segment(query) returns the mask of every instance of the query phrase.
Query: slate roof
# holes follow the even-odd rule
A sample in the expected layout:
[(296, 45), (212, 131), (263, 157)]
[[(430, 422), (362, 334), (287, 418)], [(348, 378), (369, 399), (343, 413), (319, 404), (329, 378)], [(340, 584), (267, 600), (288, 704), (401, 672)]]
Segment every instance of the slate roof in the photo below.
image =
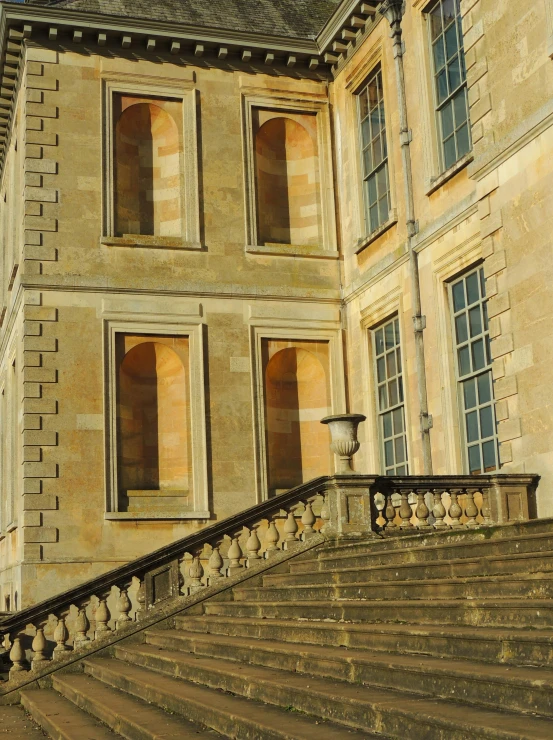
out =
[(154, 2), (150, 0), (50, 0), (50, 2), (25, 0), (26, 4), (47, 6), (129, 18), (188, 24), (231, 31), (248, 32), (299, 39), (312, 39), (316, 37), (339, 4), (341, 0), (158, 0)]

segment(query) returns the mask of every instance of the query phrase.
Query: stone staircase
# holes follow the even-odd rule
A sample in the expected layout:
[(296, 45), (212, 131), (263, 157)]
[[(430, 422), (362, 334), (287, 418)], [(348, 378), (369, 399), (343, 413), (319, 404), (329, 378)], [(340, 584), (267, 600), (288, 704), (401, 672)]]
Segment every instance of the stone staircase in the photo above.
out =
[[(461, 532), (450, 530), (338, 543), (324, 542), (134, 634), (40, 680), (17, 693), (33, 725), (19, 708), (10, 708), (10, 737), (34, 737), (39, 726), (51, 738), (71, 740), (222, 737), (268, 739), (398, 738), (402, 740), (553, 739), (553, 520), (544, 520)], [(27, 733), (18, 735), (17, 722), (26, 723)]]

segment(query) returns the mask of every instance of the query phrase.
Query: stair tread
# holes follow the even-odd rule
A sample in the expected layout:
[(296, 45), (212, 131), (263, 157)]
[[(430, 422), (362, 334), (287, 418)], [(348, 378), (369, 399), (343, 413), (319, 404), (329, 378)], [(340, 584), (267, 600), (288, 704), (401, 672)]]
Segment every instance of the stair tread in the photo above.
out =
[(290, 712), (258, 701), (219, 691), (191, 682), (175, 678), (113, 658), (96, 658), (85, 661), (85, 667), (96, 666), (103, 670), (127, 680), (139, 682), (156, 691), (195, 702), (201, 706), (216, 706), (217, 710), (229, 714), (238, 721), (246, 719), (255, 722), (261, 728), (275, 732), (281, 732), (283, 738), (303, 740), (338, 740), (342, 738), (350, 740), (362, 740), (373, 737), (383, 737), (353, 730), (320, 719), (318, 725), (315, 718)]
[(164, 740), (186, 740), (190, 738), (221, 737), (218, 733), (182, 718), (177, 718), (160, 708), (150, 705), (123, 692), (108, 686), (94, 678), (83, 674), (67, 674), (54, 677), (54, 688), (66, 698), (79, 706), (80, 700), (85, 699), (87, 707), (79, 707), (84, 711), (90, 712), (113, 729), (119, 732), (121, 724), (131, 725), (141, 731), (141, 738), (147, 733), (153, 738), (163, 737)]
[(45, 735), (35, 722), (27, 715), (21, 707), (17, 706), (0, 706), (0, 737), (8, 737), (12, 740), (44, 740)]
[[(476, 608), (481, 605), (487, 607), (496, 605), (502, 608), (509, 606), (532, 609), (541, 608), (553, 608), (553, 599), (529, 599), (525, 597), (516, 598), (510, 597), (482, 597), (472, 598), (463, 596), (455, 599), (449, 598), (413, 599), (391, 599), (385, 598), (368, 600), (343, 598), (331, 600), (330, 605), (354, 606), (365, 609), (373, 603), (379, 604), (384, 603), (388, 604), (392, 607), (407, 607), (412, 605), (441, 608), (447, 606), (471, 605)], [(235, 606), (239, 607), (244, 605), (265, 606), (279, 606), (285, 609), (290, 606), (306, 605), (311, 606), (328, 606), (329, 599), (302, 599), (282, 601), (268, 599), (261, 601), (224, 601), (208, 603), (210, 607), (214, 605)]]
[[(306, 558), (304, 562), (354, 557), (360, 554), (359, 550), (369, 548), (372, 554), (382, 554), (389, 555), (393, 553), (409, 551), (411, 553), (435, 551), (454, 548), (466, 549), (472, 547), (476, 544), (486, 544), (491, 547), (500, 543), (532, 542), (553, 537), (553, 525), (550, 531), (531, 534), (516, 534), (510, 537), (483, 539), (478, 540), (465, 538), (464, 541), (438, 543), (434, 544), (430, 543), (418, 545), (413, 542), (412, 538), (421, 538), (438, 534), (445, 535), (459, 533), (460, 536), (472, 533), (466, 530), (444, 530), (440, 532), (417, 532), (399, 537), (383, 537), (378, 540), (369, 539), (364, 542), (357, 542), (346, 545), (325, 545), (323, 550), (319, 554), (317, 558), (311, 559)], [(396, 539), (405, 543), (407, 547), (397, 547), (393, 548), (379, 547), (386, 543), (393, 543)], [(475, 529), (471, 531), (477, 535), (479, 530)]]
[(201, 668), (216, 676), (238, 675), (251, 686), (263, 683), (279, 690), (290, 690), (317, 697), (321, 702), (338, 699), (349, 705), (377, 705), (380, 711), (391, 710), (404, 715), (414, 715), (421, 721), (435, 721), (450, 726), (461, 726), (475, 731), (479, 729), (500, 730), (505, 733), (505, 737), (522, 737), (535, 740), (551, 737), (552, 721), (533, 716), (495, 710), (393, 690), (357, 685), (331, 679), (325, 679), (274, 668), (269, 668), (166, 650), (160, 650), (147, 645), (117, 648), (117, 654), (123, 654), (126, 660), (139, 656), (162, 658), (174, 670), (186, 665), (197, 670)]
[(147, 636), (169, 638), (186, 638), (201, 642), (209, 642), (250, 649), (254, 647), (268, 652), (289, 654), (292, 648), (296, 655), (313, 656), (328, 660), (333, 659), (350, 663), (382, 665), (419, 672), (432, 672), (480, 679), (523, 684), (535, 688), (544, 688), (553, 689), (553, 670), (541, 667), (523, 667), (474, 661), (437, 658), (432, 656), (390, 655), (357, 648), (350, 650), (344, 647), (332, 647), (280, 642), (276, 640), (248, 639), (237, 637), (210, 635), (201, 636), (197, 633), (180, 630), (157, 630), (153, 629), (146, 632)]
[(52, 689), (34, 689), (21, 691), (21, 699), (25, 708), (49, 735), (55, 736), (57, 740), (112, 740), (121, 736), (114, 732), (105, 725), (83, 711)]
[[(294, 629), (315, 628), (323, 630), (336, 630), (377, 633), (410, 634), (441, 637), (455, 637), (474, 640), (509, 640), (540, 641), (553, 642), (553, 630), (547, 629), (504, 628), (482, 627), (445, 626), (437, 625), (382, 623), (325, 622), (310, 620), (253, 618), (233, 617), (229, 616), (224, 619), (227, 624), (246, 624), (250, 626), (264, 626), (268, 624)], [(210, 623), (221, 625), (220, 618), (208, 615), (196, 616), (183, 615), (176, 618), (178, 624), (193, 622), (204, 627)]]

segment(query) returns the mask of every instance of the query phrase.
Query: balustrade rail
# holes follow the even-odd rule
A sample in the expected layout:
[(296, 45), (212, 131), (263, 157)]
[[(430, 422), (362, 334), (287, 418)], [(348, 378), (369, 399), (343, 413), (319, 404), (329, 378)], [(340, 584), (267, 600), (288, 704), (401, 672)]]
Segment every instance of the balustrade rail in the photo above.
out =
[(505, 475), (425, 477), (374, 477), (347, 473), (313, 480), (72, 589), (14, 614), (0, 616), (0, 642), (9, 654), (9, 677), (19, 683), (24, 674), (38, 675), (54, 661), (66, 659), (71, 651), (85, 652), (95, 645), (107, 645), (114, 633), (123, 630), (172, 599), (194, 595), (207, 587), (225, 583), (225, 579), (267, 566), (265, 561), (283, 550), (294, 548), (311, 538), (383, 537), (435, 530), (461, 530), (528, 519), (532, 512), (532, 501), (539, 477), (527, 475)]

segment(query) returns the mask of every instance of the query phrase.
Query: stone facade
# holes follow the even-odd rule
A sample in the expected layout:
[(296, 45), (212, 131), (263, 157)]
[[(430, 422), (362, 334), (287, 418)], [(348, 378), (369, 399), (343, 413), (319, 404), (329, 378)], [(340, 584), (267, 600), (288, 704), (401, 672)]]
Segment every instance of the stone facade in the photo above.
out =
[[(417, 256), (424, 323), (423, 337), (433, 473), (468, 473), (449, 292), (452, 283), (483, 265), (489, 319), (498, 441), (502, 471), (540, 473), (538, 515), (553, 516), (553, 429), (549, 410), (552, 302), (550, 284), (553, 80), (550, 57), (553, 11), (550, 0), (511, 4), (485, 0), (461, 0), (473, 149), (445, 172), (440, 163), (427, 23), (430, 3), (410, 0), (403, 16), (404, 64), (409, 133), (401, 134), (393, 50), (388, 21), (374, 12), (376, 4), (342, 2), (316, 39), (286, 51), (268, 39), (240, 46), (232, 32), (218, 44), (171, 39), (169, 30), (108, 33), (99, 18), (94, 32), (64, 18), (64, 6), (16, 8), (6, 25), (3, 103), (13, 106), (6, 124), (1, 191), (3, 261), (0, 387), (2, 394), (2, 497), (0, 543), (0, 610), (20, 608), (247, 507), (302, 477), (328, 471), (328, 433), (314, 417), (350, 410), (367, 414), (357, 465), (364, 471), (382, 472), (385, 463), (376, 393), (374, 329), (397, 318), (401, 338), (405, 436), (410, 473), (423, 473), (410, 248)], [(174, 406), (188, 417), (182, 428), (158, 405), (158, 445), (187, 444), (186, 461), (163, 452), (175, 470), (182, 462), (188, 482), (121, 485), (121, 364), (130, 345), (157, 342), (157, 346), (179, 346), (186, 357)], [(365, 224), (357, 99), (376, 67), (380, 66), (387, 136), (390, 209), (386, 222), (372, 232)], [(416, 229), (408, 231), (402, 150), (409, 137)], [(285, 434), (291, 434), (306, 456), (282, 456)], [(171, 382), (160, 370), (155, 388)], [(280, 456), (286, 469), (280, 477), (274, 467)], [(127, 435), (139, 434), (129, 421)]]

